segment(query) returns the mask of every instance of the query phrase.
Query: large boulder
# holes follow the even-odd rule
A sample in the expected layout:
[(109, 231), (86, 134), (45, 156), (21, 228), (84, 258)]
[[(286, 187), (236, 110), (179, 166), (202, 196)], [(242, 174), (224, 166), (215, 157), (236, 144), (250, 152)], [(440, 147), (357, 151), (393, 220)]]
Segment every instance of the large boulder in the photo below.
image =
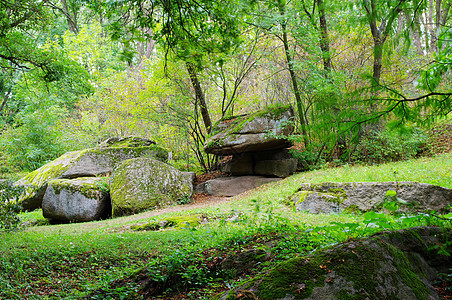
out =
[[(49, 181), (53, 179), (68, 179), (82, 177), (101, 176), (110, 174), (115, 167), (124, 160), (140, 157), (153, 157), (162, 160), (166, 160), (167, 156), (167, 151), (161, 148), (147, 142), (147, 140), (140, 144), (137, 138), (130, 138), (129, 140), (123, 139), (116, 143), (105, 144), (95, 148), (71, 152), (67, 153), (55, 160), (30, 173), (14, 184), (26, 187), (26, 192), (19, 202), (25, 210), (32, 210), (41, 207), (42, 200)], [(141, 146), (144, 144), (150, 144), (146, 146)]]
[(325, 213), (340, 212), (350, 210), (370, 211), (377, 208), (385, 201), (392, 200), (392, 198), (387, 196), (388, 191), (392, 191), (397, 192), (397, 198), (402, 200), (408, 204), (401, 207), (403, 210), (422, 211), (433, 210), (438, 211), (447, 210), (452, 203), (452, 190), (438, 186), (423, 183), (411, 182), (356, 182), (352, 183), (339, 183), (301, 184), (299, 190), (292, 199), (297, 211), (308, 211), (312, 213)]
[(109, 192), (108, 178), (102, 177), (84, 177), (75, 179), (57, 179), (49, 181), (42, 203), (43, 214), (46, 218), (63, 221), (74, 222), (84, 222), (97, 220), (111, 216), (111, 204)]
[[(433, 286), (433, 282), (439, 272), (449, 272), (452, 265), (452, 257), (439, 253), (440, 246), (445, 244), (452, 237), (450, 231), (432, 227), (424, 227), (384, 233), (362, 240), (354, 240), (315, 252), (309, 256), (301, 256), (285, 261), (272, 269), (227, 292), (220, 299), (224, 300), (241, 299), (260, 299), (265, 300), (288, 299), (310, 299), (314, 300), (343, 299), (399, 299), (403, 300), (422, 299), (440, 299)], [(452, 247), (448, 244), (446, 251), (452, 251)]]
[(243, 176), (239, 177), (222, 177), (210, 180), (207, 181), (196, 186), (196, 193), (203, 193), (215, 196), (224, 196), (229, 197), (234, 196), (247, 191), (258, 187), (264, 184), (280, 180), (279, 178), (268, 178), (260, 176)]
[(129, 215), (152, 209), (164, 207), (175, 203), (180, 199), (186, 198), (191, 196), (193, 191), (193, 175), (190, 173), (184, 173), (160, 161), (148, 158), (137, 158), (124, 161), (115, 169), (111, 176), (110, 183), (110, 192), (113, 209), (113, 216), (120, 216)]
[(294, 129), (292, 122), (294, 115), (292, 108), (289, 106), (274, 107), (248, 115), (238, 116), (225, 120), (220, 121), (211, 131), (215, 134), (208, 139), (204, 147), (205, 152), (220, 155), (228, 155), (246, 152), (260, 151), (287, 148), (292, 144), (283, 137), (291, 134)]

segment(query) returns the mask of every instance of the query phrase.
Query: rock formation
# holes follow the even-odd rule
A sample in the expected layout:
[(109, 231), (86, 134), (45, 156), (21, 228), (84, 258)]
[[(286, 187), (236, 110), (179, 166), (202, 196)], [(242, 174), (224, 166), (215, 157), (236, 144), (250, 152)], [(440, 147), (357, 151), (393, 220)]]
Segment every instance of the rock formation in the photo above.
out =
[[(207, 140), (204, 149), (208, 153), (224, 156), (233, 155), (221, 164), (221, 171), (232, 176), (247, 176), (240, 178), (218, 179), (207, 182), (197, 187), (197, 191), (220, 196), (232, 196), (253, 188), (270, 181), (261, 176), (283, 178), (295, 173), (297, 166), (297, 162), (286, 148), (292, 145), (286, 138), (294, 131), (293, 122), (294, 115), (291, 106), (272, 106), (265, 110), (246, 115), (238, 116), (222, 120), (212, 130), (214, 134)], [(253, 180), (252, 176), (257, 176)]]
[(24, 210), (32, 210), (41, 207), (42, 200), (49, 182), (54, 179), (68, 179), (82, 177), (104, 176), (110, 174), (116, 165), (125, 160), (138, 157), (153, 157), (165, 161), (167, 157), (167, 151), (152, 144), (153, 142), (136, 138), (117, 139), (115, 142), (111, 141), (95, 148), (78, 151), (70, 152), (30, 173), (15, 183), (17, 185), (26, 187), (27, 193), (19, 200)]
[[(415, 211), (426, 211), (430, 210), (441, 211), (449, 208), (452, 202), (452, 190), (438, 186), (423, 183), (409, 182), (401, 182), (397, 183), (391, 182), (356, 182), (352, 183), (332, 183), (310, 184), (301, 184), (299, 190), (292, 199), (297, 211), (307, 211), (313, 213), (336, 213), (349, 210), (369, 211), (375, 209), (386, 200), (394, 200), (405, 203), (407, 205), (401, 205), (401, 209)], [(392, 196), (387, 196), (388, 191), (396, 192), (396, 199)]]
[(127, 138), (111, 138), (95, 148), (72, 152), (66, 154), (29, 174), (15, 183), (16, 187), (26, 187), (26, 193), (18, 199), (25, 210), (31, 210), (42, 207), (45, 218), (63, 221), (80, 222), (98, 220), (112, 215), (112, 199), (115, 216), (127, 215), (175, 203), (179, 199), (191, 196), (193, 190), (194, 172), (181, 172), (162, 162), (167, 159), (167, 151), (156, 146), (154, 142), (148, 140), (132, 137)]
[(292, 122), (294, 117), (292, 108), (289, 106), (278, 106), (261, 111), (248, 115), (237, 116), (220, 121), (212, 130), (215, 134), (207, 140), (204, 149), (206, 153), (210, 153), (222, 156), (247, 152), (254, 152), (286, 148), (292, 144), (284, 138), (293, 132), (294, 128)]

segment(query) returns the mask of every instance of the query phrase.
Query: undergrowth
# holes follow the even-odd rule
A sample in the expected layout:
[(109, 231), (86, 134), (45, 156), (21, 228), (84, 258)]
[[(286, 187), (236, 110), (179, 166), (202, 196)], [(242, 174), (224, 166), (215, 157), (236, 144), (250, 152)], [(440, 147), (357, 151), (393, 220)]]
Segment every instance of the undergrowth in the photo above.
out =
[[(386, 202), (382, 212), (373, 211), (362, 214), (347, 214), (319, 215), (297, 212), (285, 204), (302, 182), (345, 181), (396, 181), (411, 180), (432, 182), (436, 180), (451, 188), (450, 176), (452, 168), (451, 154), (426, 159), (371, 167), (345, 167), (298, 174), (282, 181), (270, 184), (244, 194), (222, 205), (176, 213), (150, 216), (145, 212), (139, 215), (88, 223), (30, 227), (24, 230), (0, 233), (0, 299), (141, 299), (145, 298), (176, 299), (211, 299), (246, 279), (271, 268), (281, 261), (308, 254), (317, 249), (348, 240), (362, 238), (380, 231), (427, 225), (439, 226), (450, 229), (451, 215), (439, 215), (434, 212), (410, 215), (399, 212), (400, 202)], [(131, 226), (161, 221), (176, 216), (187, 216), (201, 214), (209, 221), (204, 224), (162, 229), (158, 231), (133, 231)], [(242, 253), (266, 253), (265, 259), (257, 260), (248, 270), (236, 271), (221, 267), (225, 260), (239, 258)], [(42, 220), (42, 213), (36, 212), (18, 215), (22, 222), (33, 224), (33, 219)]]

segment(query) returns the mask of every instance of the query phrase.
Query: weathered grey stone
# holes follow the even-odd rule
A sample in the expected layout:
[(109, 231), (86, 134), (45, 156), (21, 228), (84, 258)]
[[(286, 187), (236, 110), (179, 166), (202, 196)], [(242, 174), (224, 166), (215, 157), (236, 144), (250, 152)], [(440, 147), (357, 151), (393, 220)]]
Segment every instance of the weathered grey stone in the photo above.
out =
[(297, 168), (297, 160), (292, 158), (291, 159), (275, 160), (265, 160), (255, 161), (254, 174), (259, 175), (270, 176), (274, 176), (283, 178), (287, 177), (295, 172)]
[(232, 159), (223, 165), (222, 172), (236, 176), (247, 175), (254, 175), (254, 152), (246, 152), (240, 154), (234, 155)]
[[(261, 274), (224, 294), (220, 299), (238, 299), (239, 294), (249, 294), (248, 299), (274, 300), (279, 299), (309, 299), (313, 300), (336, 299), (399, 299), (403, 300), (422, 299), (439, 299), (438, 295), (433, 286), (433, 282), (438, 272), (452, 268), (452, 258), (440, 254), (431, 246), (441, 245), (450, 238), (450, 232), (432, 227), (424, 227), (384, 233), (361, 240), (354, 240), (328, 248), (316, 251), (310, 256), (300, 256), (281, 263), (272, 269)], [(452, 251), (452, 247), (448, 244), (447, 251)]]
[(255, 152), (247, 152), (233, 155), (232, 159), (223, 165), (221, 170), (225, 173), (235, 176), (248, 175), (255, 175), (277, 177), (284, 178), (294, 173), (297, 167), (297, 160), (289, 153), (288, 149), (280, 149), (276, 150)]
[(284, 106), (254, 113), (250, 115), (240, 116), (220, 122), (213, 130), (216, 134), (209, 138), (206, 142), (204, 149), (206, 153), (210, 153), (218, 155), (227, 155), (247, 152), (286, 148), (292, 144), (282, 137), (291, 134), (294, 128), (291, 122), (294, 116), (291, 106)]
[(182, 176), (186, 176), (189, 181), (190, 181), (192, 185), (194, 185), (196, 178), (196, 173), (194, 172), (180, 172), (184, 175)]
[(205, 193), (210, 195), (231, 197), (242, 193), (260, 186), (267, 183), (280, 180), (279, 178), (269, 178), (258, 176), (243, 176), (239, 177), (223, 177), (209, 180), (196, 186), (196, 193)]
[(42, 199), (48, 184), (51, 179), (68, 179), (80, 177), (101, 176), (110, 174), (115, 166), (125, 160), (138, 157), (155, 157), (164, 161), (167, 156), (167, 151), (154, 145), (141, 147), (121, 147), (117, 144), (113, 147), (100, 147), (78, 151), (70, 152), (32, 172), (14, 184), (26, 187), (26, 192), (20, 200), (22, 207), (26, 210), (32, 210), (41, 207)]
[(64, 221), (75, 222), (85, 222), (97, 220), (107, 217), (111, 214), (111, 206), (108, 183), (108, 179), (99, 177), (84, 177), (86, 178), (68, 179), (61, 179), (51, 180), (43, 198), (42, 204), (43, 214), (46, 218)]
[[(337, 197), (330, 195), (316, 192), (308, 191), (303, 191), (298, 193), (297, 198), (296, 211), (306, 211), (317, 214), (322, 213), (338, 213), (341, 211), (340, 206), (340, 201)], [(304, 199), (304, 202), (299, 200)]]
[(353, 183), (333, 183), (311, 184), (302, 184), (299, 189), (299, 192), (293, 197), (293, 201), (298, 211), (309, 211), (313, 213), (323, 213), (340, 212), (350, 208), (366, 211), (374, 209), (385, 200), (386, 194), (389, 190), (397, 191), (397, 197), (402, 200), (408, 202), (408, 205), (401, 206), (401, 210), (420, 211), (432, 210), (439, 211), (449, 208), (448, 207), (452, 202), (452, 190), (445, 188), (424, 183), (408, 182), (384, 182), (380, 183), (372, 182), (357, 182)]
[(159, 208), (173, 204), (180, 199), (191, 196), (193, 191), (192, 174), (185, 174), (172, 167), (160, 161), (148, 158), (137, 158), (124, 161), (115, 169), (111, 176), (110, 187), (110, 191), (113, 209), (113, 216), (118, 216), (129, 215), (141, 212), (147, 210)]

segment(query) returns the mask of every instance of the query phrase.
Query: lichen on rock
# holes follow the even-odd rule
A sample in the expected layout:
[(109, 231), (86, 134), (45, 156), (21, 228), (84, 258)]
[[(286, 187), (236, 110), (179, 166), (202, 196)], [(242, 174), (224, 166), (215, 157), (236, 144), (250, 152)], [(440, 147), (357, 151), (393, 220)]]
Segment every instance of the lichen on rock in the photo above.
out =
[(143, 157), (156, 158), (165, 161), (167, 158), (167, 151), (151, 143), (136, 138), (126, 140), (127, 142), (113, 144), (113, 147), (99, 147), (66, 153), (57, 159), (30, 173), (14, 184), (26, 187), (26, 193), (18, 200), (25, 210), (32, 210), (41, 207), (42, 200), (49, 181), (53, 179), (68, 179), (82, 177), (100, 176), (109, 175), (115, 167), (123, 161), (132, 158)]
[(206, 152), (219, 155), (226, 155), (246, 152), (286, 148), (291, 145), (284, 137), (292, 133), (294, 128), (291, 122), (294, 116), (293, 111), (290, 105), (279, 105), (248, 115), (238, 116), (221, 121), (213, 127), (212, 131), (214, 134), (207, 139), (204, 149)]
[(439, 254), (436, 250), (432, 249), (429, 244), (440, 245), (451, 238), (451, 233), (434, 227), (421, 227), (380, 234), (361, 240), (354, 240), (314, 252), (312, 255), (290, 259), (233, 289), (223, 295), (221, 299), (237, 299), (237, 295), (243, 290), (249, 291), (259, 299), (316, 299), (320, 300), (332, 299), (438, 299), (438, 295), (432, 285), (434, 279), (437, 273), (443, 269), (452, 267), (452, 260), (447, 256)]
[(185, 174), (170, 166), (162, 162), (148, 158), (137, 158), (124, 161), (116, 168), (112, 174), (110, 182), (111, 196), (113, 208), (113, 216), (120, 216), (133, 214), (147, 210), (154, 209), (174, 204), (180, 199), (191, 196), (193, 191), (192, 178), (190, 174)]
[(108, 178), (102, 177), (83, 177), (74, 179), (55, 179), (50, 181), (42, 202), (43, 215), (47, 218), (63, 221), (78, 222), (84, 222), (102, 219), (111, 215), (111, 203), (109, 193)]

